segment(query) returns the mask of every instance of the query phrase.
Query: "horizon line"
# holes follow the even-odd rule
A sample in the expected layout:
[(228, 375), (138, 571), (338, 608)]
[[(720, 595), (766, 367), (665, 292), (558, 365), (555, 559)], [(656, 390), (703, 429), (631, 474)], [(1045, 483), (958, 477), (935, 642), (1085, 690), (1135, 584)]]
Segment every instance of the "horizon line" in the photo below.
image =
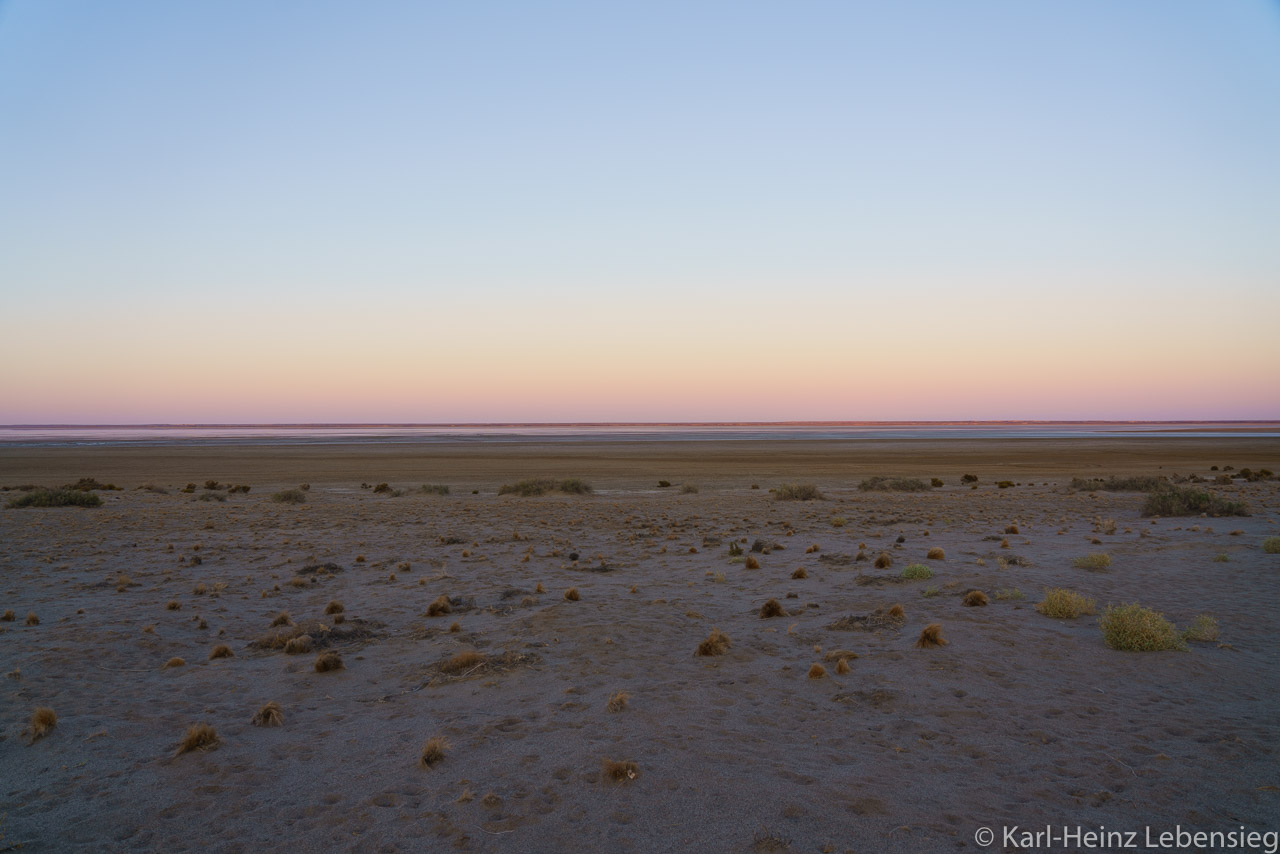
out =
[(912, 426), (1021, 425), (1061, 425), (1242, 424), (1280, 424), (1280, 418), (1272, 419), (1039, 419), (839, 420), (729, 421), (599, 421), (535, 422), (506, 421), (490, 422), (153, 422), (131, 423), (50, 423), (0, 424), (0, 429), (148, 428), (160, 429), (222, 428), (233, 429), (268, 428), (427, 428), (528, 427), (549, 428), (602, 427), (769, 427)]

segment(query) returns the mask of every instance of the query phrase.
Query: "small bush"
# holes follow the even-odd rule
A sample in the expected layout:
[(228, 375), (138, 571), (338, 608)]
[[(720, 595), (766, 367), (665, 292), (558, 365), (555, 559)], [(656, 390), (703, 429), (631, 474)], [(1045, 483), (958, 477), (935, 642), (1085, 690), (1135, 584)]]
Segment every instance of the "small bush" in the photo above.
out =
[(927, 558), (933, 560), (945, 560), (945, 551), (939, 547), (932, 547), (927, 554)]
[(332, 651), (328, 651), (320, 654), (315, 661), (314, 668), (316, 673), (321, 673), (345, 669), (345, 666), (342, 658), (339, 653)]
[(963, 598), (962, 603), (964, 606), (975, 607), (985, 606), (989, 604), (989, 598), (982, 590), (974, 590), (967, 593)]
[(234, 652), (226, 644), (221, 644), (214, 647), (209, 657), (211, 660), (234, 657)]
[(34, 712), (30, 722), (29, 733), (33, 743), (51, 732), (57, 724), (57, 716), (53, 709), (46, 707), (38, 707)]
[(1047, 588), (1045, 592), (1043, 601), (1035, 605), (1037, 611), (1046, 616), (1059, 619), (1074, 619), (1084, 615), (1093, 615), (1096, 611), (1096, 601), (1079, 593), (1063, 588)]
[(824, 666), (818, 663), (813, 663), (808, 673), (808, 678), (813, 679), (819, 679), (823, 678), (828, 674)]
[(1018, 588), (1003, 588), (997, 590), (995, 598), (998, 600), (1021, 600), (1025, 599), (1025, 595)]
[(177, 752), (179, 755), (196, 750), (206, 751), (215, 748), (218, 743), (218, 737), (215, 728), (207, 724), (200, 723), (191, 725), (186, 732)]
[(268, 727), (272, 727), (281, 726), (284, 721), (284, 717), (282, 709), (278, 702), (274, 701), (270, 701), (263, 706), (253, 717), (251, 721), (253, 725)]
[(774, 499), (779, 501), (786, 500), (802, 501), (817, 500), (824, 500), (825, 497), (814, 484), (787, 483), (780, 486), (775, 490)]
[(717, 656), (726, 654), (731, 646), (731, 640), (728, 635), (718, 629), (713, 629), (707, 639), (700, 643), (696, 651), (696, 656)]
[(639, 776), (638, 764), (633, 761), (616, 761), (605, 758), (603, 762), (603, 771), (606, 778), (615, 782), (624, 783), (634, 780)]
[(423, 484), (420, 489), (421, 493), (445, 496), (450, 495), (450, 486), (441, 484)]
[(591, 486), (580, 479), (575, 478), (559, 481), (543, 478), (538, 479), (528, 479), (512, 484), (505, 484), (499, 488), (498, 495), (515, 494), (522, 497), (531, 497), (540, 496), (554, 491), (558, 491), (570, 494), (587, 494), (593, 491)]
[(10, 508), (47, 508), (71, 506), (84, 507), (97, 507), (103, 503), (101, 497), (94, 492), (75, 489), (60, 489), (54, 490), (38, 488), (10, 500), (7, 505)]
[(947, 645), (948, 641), (941, 634), (942, 628), (941, 624), (930, 624), (923, 629), (920, 636), (915, 645), (918, 648), (934, 648)]
[(611, 696), (607, 702), (606, 707), (609, 712), (616, 713), (625, 710), (628, 706), (630, 696), (628, 692), (624, 691), (619, 691)]
[(944, 487), (944, 482), (942, 479), (934, 477), (936, 478), (931, 478), (931, 486), (934, 488)]
[(893, 563), (893, 557), (887, 552), (881, 552), (874, 562), (874, 567), (878, 569), (885, 569), (891, 567)]
[(1219, 627), (1216, 619), (1208, 615), (1201, 614), (1196, 617), (1191, 624), (1184, 630), (1183, 636), (1186, 640), (1202, 642), (1213, 642), (1219, 639)]
[(420, 764), (424, 767), (428, 768), (442, 761), (446, 756), (446, 752), (450, 746), (447, 740), (441, 737), (437, 736), (431, 738), (425, 743), (420, 755)]
[(567, 601), (579, 601), (581, 597), (577, 587), (571, 587), (564, 592), (564, 599)]
[(1262, 546), (1264, 553), (1271, 554), (1280, 554), (1280, 536), (1273, 536), (1264, 540)]
[(697, 494), (699, 490), (698, 486), (688, 483), (681, 485), (680, 492), (682, 494)]
[(1135, 603), (1108, 607), (1100, 621), (1100, 627), (1107, 645), (1113, 649), (1125, 651), (1144, 651), (1185, 650), (1186, 646), (1172, 623), (1160, 613)]
[(786, 616), (786, 612), (778, 601), (773, 598), (769, 598), (761, 608), (759, 615), (761, 619), (773, 618)]
[(750, 570), (755, 569), (760, 569), (760, 565), (758, 559), (753, 555), (747, 555), (745, 561), (745, 568)]
[(906, 579), (915, 580), (926, 580), (932, 578), (934, 575), (933, 571), (927, 565), (921, 564), (914, 564), (905, 568), (902, 572), (902, 577)]
[(667, 480), (659, 480), (657, 484), (658, 488), (667, 488), (671, 486), (671, 482)]
[(1076, 558), (1073, 561), (1073, 565), (1077, 568), (1087, 569), (1093, 571), (1099, 571), (1106, 570), (1111, 564), (1111, 558), (1108, 553), (1099, 552)]
[(928, 490), (932, 487), (921, 480), (908, 478), (892, 478), (877, 476), (861, 481), (858, 486), (858, 490), (866, 492), (872, 491), (920, 492)]
[(1244, 502), (1225, 499), (1216, 493), (1187, 487), (1165, 486), (1150, 494), (1143, 505), (1142, 516), (1192, 516), (1204, 514), (1212, 517), (1229, 516), (1249, 516), (1248, 507)]
[(836, 528), (842, 528), (846, 526), (849, 521), (844, 517), (837, 516), (831, 519), (831, 525)]
[(969, 474), (964, 474), (961, 478), (961, 484), (970, 484), (977, 483), (978, 479), (977, 475)]
[(287, 504), (302, 504), (306, 502), (307, 498), (306, 492), (299, 489), (287, 489), (275, 493), (271, 496), (272, 502)]
[(1105, 479), (1097, 478), (1073, 478), (1069, 485), (1072, 490), (1102, 491), (1149, 492), (1168, 486), (1168, 482), (1164, 477), (1146, 476), (1116, 477), (1112, 476)]
[(1002, 480), (997, 482), (997, 487), (1000, 489), (1005, 489), (1016, 486), (1013, 481), (1006, 480)]

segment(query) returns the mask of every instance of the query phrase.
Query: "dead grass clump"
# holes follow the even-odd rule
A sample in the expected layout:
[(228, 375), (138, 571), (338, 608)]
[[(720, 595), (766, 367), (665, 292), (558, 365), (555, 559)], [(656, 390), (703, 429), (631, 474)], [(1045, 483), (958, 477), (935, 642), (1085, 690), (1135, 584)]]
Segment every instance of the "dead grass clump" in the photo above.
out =
[(786, 616), (786, 612), (778, 601), (778, 600), (771, 598), (762, 605), (760, 612), (760, 618), (765, 619)]
[(728, 635), (718, 629), (713, 629), (708, 638), (699, 644), (696, 651), (696, 656), (717, 656), (726, 654), (731, 646), (731, 640)]
[(576, 587), (571, 587), (564, 592), (564, 599), (567, 601), (580, 601), (580, 593)]
[(825, 667), (818, 663), (813, 663), (808, 672), (808, 678), (813, 679), (819, 679), (824, 678), (827, 674)]
[(807, 579), (808, 575), (807, 571), (804, 567), (800, 567), (793, 572), (791, 576), (792, 579), (797, 580)]
[(313, 651), (314, 647), (314, 642), (312, 636), (303, 634), (292, 638), (287, 641), (284, 646), (284, 650), (286, 654), (304, 654)]
[(170, 600), (166, 605), (166, 610), (174, 611), (181, 610), (182, 606), (182, 603), (176, 600)]
[(889, 478), (881, 476), (877, 476), (861, 481), (858, 486), (859, 491), (886, 491), (921, 492), (929, 490), (930, 486), (921, 480), (908, 478)]
[(1020, 534), (1020, 530), (1018, 525), (1016, 523), (1008, 525), (1004, 530), (1005, 535), (1016, 535)]
[(274, 493), (271, 497), (272, 502), (287, 504), (302, 504), (306, 502), (307, 498), (307, 493), (300, 489), (288, 489)]
[(1142, 508), (1142, 516), (1197, 516), (1203, 514), (1214, 517), (1225, 516), (1250, 516), (1247, 503), (1229, 500), (1216, 493), (1203, 490), (1174, 486), (1163, 486), (1149, 494)]
[(16, 620), (16, 615), (14, 609), (7, 609), (0, 618), (0, 621), (8, 622), (12, 622)]
[(234, 653), (228, 645), (221, 644), (214, 647), (210, 654), (209, 658), (210, 660), (234, 657)]
[(757, 558), (752, 555), (747, 555), (745, 561), (745, 568), (753, 570), (756, 569), (760, 569), (760, 564)]
[(1161, 614), (1136, 603), (1117, 606), (1108, 606), (1099, 623), (1106, 645), (1113, 649), (1125, 651), (1145, 651), (1186, 650), (1186, 644), (1179, 635), (1174, 625)]
[(57, 716), (53, 709), (46, 707), (38, 707), (34, 712), (31, 719), (29, 731), (32, 743), (48, 734), (57, 724)]
[(1096, 613), (1096, 601), (1074, 591), (1063, 588), (1046, 588), (1043, 601), (1035, 605), (1036, 610), (1045, 616), (1061, 619), (1073, 619), (1083, 615), (1091, 615)]
[(889, 608), (887, 614), (891, 617), (897, 619), (905, 619), (905, 608), (900, 604), (895, 604)]
[(887, 552), (881, 552), (874, 562), (875, 569), (883, 569), (891, 567), (893, 563), (893, 557)]
[(197, 723), (189, 727), (179, 745), (177, 753), (179, 755), (196, 750), (207, 751), (215, 748), (219, 740), (215, 728), (210, 725), (202, 723)]
[(420, 757), (420, 763), (423, 767), (428, 768), (442, 761), (446, 756), (446, 751), (451, 747), (447, 740), (439, 736), (434, 736), (426, 741), (422, 749)]
[(446, 594), (440, 594), (428, 607), (426, 614), (427, 617), (435, 617), (447, 615), (452, 612), (452, 607), (450, 597)]
[(486, 656), (474, 650), (465, 650), (455, 655), (438, 666), (441, 671), (450, 674), (459, 674), (470, 670), (486, 662)]
[(848, 658), (841, 658), (837, 659), (836, 671), (838, 675), (845, 675), (852, 671), (848, 662)]
[(322, 649), (340, 643), (364, 640), (375, 636), (379, 624), (358, 619), (347, 621), (341, 625), (336, 625), (342, 615), (332, 615), (334, 625), (314, 619), (303, 620), (294, 625), (273, 628), (251, 643), (250, 647), (257, 649), (279, 650), (285, 648), (290, 641), (304, 635), (310, 636), (315, 648)]
[(282, 726), (284, 719), (283, 710), (277, 701), (269, 701), (254, 715), (251, 721), (253, 725), (260, 726), (271, 727)]
[(345, 608), (342, 603), (336, 600), (331, 600), (327, 605), (324, 612), (327, 615), (340, 614), (345, 612)]
[(965, 595), (962, 601), (963, 605), (971, 607), (985, 606), (989, 604), (989, 597), (982, 590), (972, 590)]
[(315, 672), (321, 673), (346, 669), (341, 655), (335, 651), (328, 651), (322, 653), (316, 658), (314, 666)]
[(616, 761), (605, 758), (603, 762), (603, 769), (606, 779), (620, 783), (624, 783), (635, 780), (639, 775), (638, 765), (633, 761)]
[(182, 667), (186, 665), (186, 661), (180, 657), (171, 657), (163, 666), (164, 669)]
[(25, 621), (25, 626), (35, 626), (40, 624), (40, 618), (33, 612), (29, 612)]
[(947, 645), (948, 641), (941, 635), (942, 628), (941, 624), (935, 623), (927, 626), (923, 629), (920, 636), (915, 645), (918, 648), (934, 648)]
[(622, 711), (626, 709), (628, 705), (630, 695), (625, 691), (619, 691), (610, 697), (606, 705), (607, 710), (614, 713)]
[(945, 551), (940, 547), (932, 547), (927, 554), (927, 558), (933, 560), (945, 560)]
[(275, 617), (271, 623), (271, 627), (286, 626), (291, 626), (294, 624), (290, 614), (286, 611), (282, 611)]

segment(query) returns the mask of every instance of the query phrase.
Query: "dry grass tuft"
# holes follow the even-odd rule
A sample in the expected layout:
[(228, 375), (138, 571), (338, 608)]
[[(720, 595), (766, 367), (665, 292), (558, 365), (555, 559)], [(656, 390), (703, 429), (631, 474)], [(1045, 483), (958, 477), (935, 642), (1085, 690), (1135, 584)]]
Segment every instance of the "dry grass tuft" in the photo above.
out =
[(941, 624), (935, 623), (927, 626), (923, 629), (920, 636), (915, 645), (918, 648), (934, 648), (947, 645), (948, 641), (941, 635), (942, 628)]
[(180, 657), (172, 657), (163, 665), (163, 669), (181, 667), (186, 666), (186, 661)]
[(16, 615), (13, 609), (7, 609), (0, 618), (0, 621), (8, 622), (12, 622), (16, 620)]
[(166, 605), (166, 610), (176, 611), (182, 609), (182, 603), (176, 600), (170, 600)]
[(1100, 552), (1073, 559), (1073, 565), (1078, 568), (1087, 569), (1093, 571), (1103, 571), (1110, 567), (1112, 560), (1108, 553)]
[(179, 755), (196, 750), (205, 751), (213, 749), (218, 745), (219, 740), (215, 728), (207, 724), (200, 723), (189, 726), (178, 748), (177, 753)]
[(252, 724), (258, 726), (272, 727), (281, 726), (284, 721), (284, 717), (282, 709), (278, 702), (274, 701), (270, 701), (263, 706), (252, 718)]
[(436, 617), (450, 614), (452, 611), (451, 601), (449, 596), (445, 594), (440, 594), (429, 606), (426, 613), (426, 617)]
[(535, 589), (535, 593), (540, 594), (545, 594), (546, 592), (545, 588), (543, 583), (539, 582)]
[(696, 651), (696, 656), (716, 656), (725, 654), (731, 646), (731, 640), (728, 635), (718, 629), (713, 629), (708, 638), (699, 644)]
[(807, 570), (803, 567), (798, 568), (792, 573), (791, 578), (796, 580), (807, 579), (808, 575)]
[(825, 667), (818, 663), (813, 663), (808, 672), (808, 678), (813, 679), (818, 679), (825, 678), (827, 674)]
[(1196, 616), (1191, 624), (1183, 632), (1184, 639), (1192, 641), (1205, 642), (1211, 642), (1219, 640), (1219, 627), (1216, 619), (1206, 614)]
[(275, 617), (271, 623), (271, 627), (288, 626), (295, 625), (290, 615), (287, 611), (282, 611)]
[(847, 658), (840, 658), (837, 660), (836, 671), (838, 675), (845, 675), (852, 671)]
[(895, 604), (888, 609), (888, 615), (893, 618), (898, 619), (905, 619), (906, 616), (904, 607), (900, 604)]
[(633, 761), (616, 761), (605, 758), (603, 762), (603, 769), (606, 779), (621, 783), (625, 783), (637, 779), (639, 772), (638, 764)]
[(221, 644), (214, 647), (210, 654), (209, 658), (210, 660), (234, 657), (234, 653), (228, 645)]
[(883, 569), (891, 567), (893, 563), (893, 557), (887, 552), (881, 552), (874, 562), (874, 567), (878, 569)]
[(439, 736), (434, 736), (426, 741), (422, 749), (420, 757), (420, 763), (423, 767), (428, 768), (442, 761), (446, 756), (446, 752), (450, 747), (449, 741)]
[(1064, 588), (1046, 588), (1043, 601), (1035, 605), (1036, 610), (1046, 616), (1061, 619), (1073, 619), (1083, 615), (1092, 615), (1096, 613), (1096, 601), (1074, 591)]
[(778, 600), (771, 598), (762, 605), (760, 612), (760, 618), (763, 619), (787, 616), (786, 613)]
[(440, 665), (440, 670), (446, 673), (455, 674), (467, 671), (486, 662), (486, 657), (482, 654), (473, 650), (467, 650), (458, 653)]
[(1178, 634), (1176, 628), (1162, 614), (1138, 604), (1133, 603), (1119, 606), (1109, 606), (1099, 622), (1107, 646), (1113, 649), (1125, 651), (1145, 651), (1186, 650), (1186, 644)]
[(972, 590), (967, 593), (962, 600), (962, 604), (970, 607), (985, 606), (989, 604), (989, 597), (982, 590)]
[(624, 691), (619, 691), (610, 697), (606, 705), (608, 712), (619, 712), (625, 710), (628, 705), (630, 696), (628, 692)]
[(460, 633), (462, 630), (461, 624), (456, 621), (450, 625), (449, 630), (450, 633)]
[(32, 743), (48, 734), (57, 724), (57, 716), (53, 709), (46, 707), (38, 707), (34, 712), (30, 724), (30, 735)]
[(335, 651), (328, 651), (322, 653), (316, 658), (314, 666), (315, 672), (321, 673), (346, 669), (341, 655)]
[(287, 641), (284, 646), (284, 650), (286, 654), (304, 654), (313, 651), (314, 647), (314, 642), (312, 637), (306, 634), (302, 634), (292, 638)]
[(346, 612), (343, 604), (336, 600), (331, 600), (327, 605), (324, 612), (327, 615), (341, 614)]
[(40, 624), (40, 620), (38, 616), (33, 612), (29, 612), (29, 613), (25, 621), (25, 625), (30, 626), (35, 626)]
[(564, 592), (564, 599), (567, 601), (580, 601), (580, 593), (576, 587), (571, 587)]
[(927, 558), (933, 560), (945, 560), (945, 551), (940, 547), (934, 547), (929, 549), (927, 554)]
[(757, 558), (753, 555), (748, 555), (745, 560), (745, 569), (760, 569), (760, 564)]

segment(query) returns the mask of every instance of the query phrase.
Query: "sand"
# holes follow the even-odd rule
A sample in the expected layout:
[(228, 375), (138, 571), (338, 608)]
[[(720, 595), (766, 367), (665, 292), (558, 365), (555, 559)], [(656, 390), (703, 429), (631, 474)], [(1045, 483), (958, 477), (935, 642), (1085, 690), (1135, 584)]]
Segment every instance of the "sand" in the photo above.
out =
[[(88, 475), (123, 486), (96, 509), (0, 510), (0, 607), (17, 615), (0, 629), (0, 846), (35, 850), (206, 850), (733, 851), (949, 851), (970, 847), (979, 826), (1275, 830), (1279, 821), (1280, 556), (1262, 553), (1263, 538), (1280, 534), (1280, 481), (1212, 487), (1251, 504), (1250, 517), (1142, 519), (1142, 494), (1070, 491), (1073, 475), (1210, 473), (1210, 465), (1280, 469), (1280, 439), (1168, 439), (287, 446), (0, 449), (0, 484), (59, 484)], [(1128, 653), (1106, 647), (1095, 616), (1055, 621), (1033, 609), (1047, 586), (1070, 587), (1106, 603), (1143, 602), (1183, 627), (1201, 613), (1217, 618), (1221, 637), (1178, 652)], [(315, 656), (256, 646), (282, 610), (343, 658), (344, 669), (316, 673)], [(592, 495), (497, 496), (498, 485), (532, 476), (581, 477), (597, 487)], [(944, 487), (925, 493), (861, 493), (857, 481), (873, 474), (943, 478)], [(252, 487), (218, 502), (177, 490), (211, 478)], [(825, 500), (777, 502), (769, 490), (787, 480), (818, 484)], [(217, 747), (177, 754), (189, 725), (214, 726)], [(34, 743), (24, 733), (37, 706), (55, 709), (58, 725)], [(724, 656), (694, 656), (714, 628), (732, 639)], [(758, 570), (730, 557), (730, 542), (759, 542)], [(1072, 559), (1103, 550), (1114, 559), (1106, 572), (1076, 568)], [(271, 493), (309, 482), (305, 505), (275, 504)], [(282, 726), (254, 726), (251, 718), (269, 701), (280, 703)], [(922, 628), (940, 622), (946, 647), (916, 649)], [(450, 744), (441, 759), (422, 765), (423, 743), (438, 735)], [(933, 568), (932, 580), (903, 581), (900, 570), (916, 562)], [(451, 673), (441, 665), (466, 650), (485, 658)], [(858, 621), (899, 602), (906, 620)], [(891, 554), (889, 569), (853, 560), (864, 544), (867, 555)], [(635, 762), (631, 776), (606, 774), (604, 761)], [(789, 613), (771, 620), (757, 614), (770, 597)], [(440, 595), (453, 598), (450, 614), (425, 616)], [(985, 608), (961, 604), (971, 588), (990, 595)], [(416, 492), (421, 483), (448, 483), (448, 497)], [(396, 497), (360, 486), (386, 481), (406, 493)], [(343, 603), (343, 623), (324, 612), (332, 600)], [(836, 649), (857, 653), (839, 675)], [(958, 484), (963, 472), (979, 475), (977, 490)], [(618, 691), (630, 694), (624, 709), (608, 709)], [(218, 644), (235, 655), (210, 660)]]

